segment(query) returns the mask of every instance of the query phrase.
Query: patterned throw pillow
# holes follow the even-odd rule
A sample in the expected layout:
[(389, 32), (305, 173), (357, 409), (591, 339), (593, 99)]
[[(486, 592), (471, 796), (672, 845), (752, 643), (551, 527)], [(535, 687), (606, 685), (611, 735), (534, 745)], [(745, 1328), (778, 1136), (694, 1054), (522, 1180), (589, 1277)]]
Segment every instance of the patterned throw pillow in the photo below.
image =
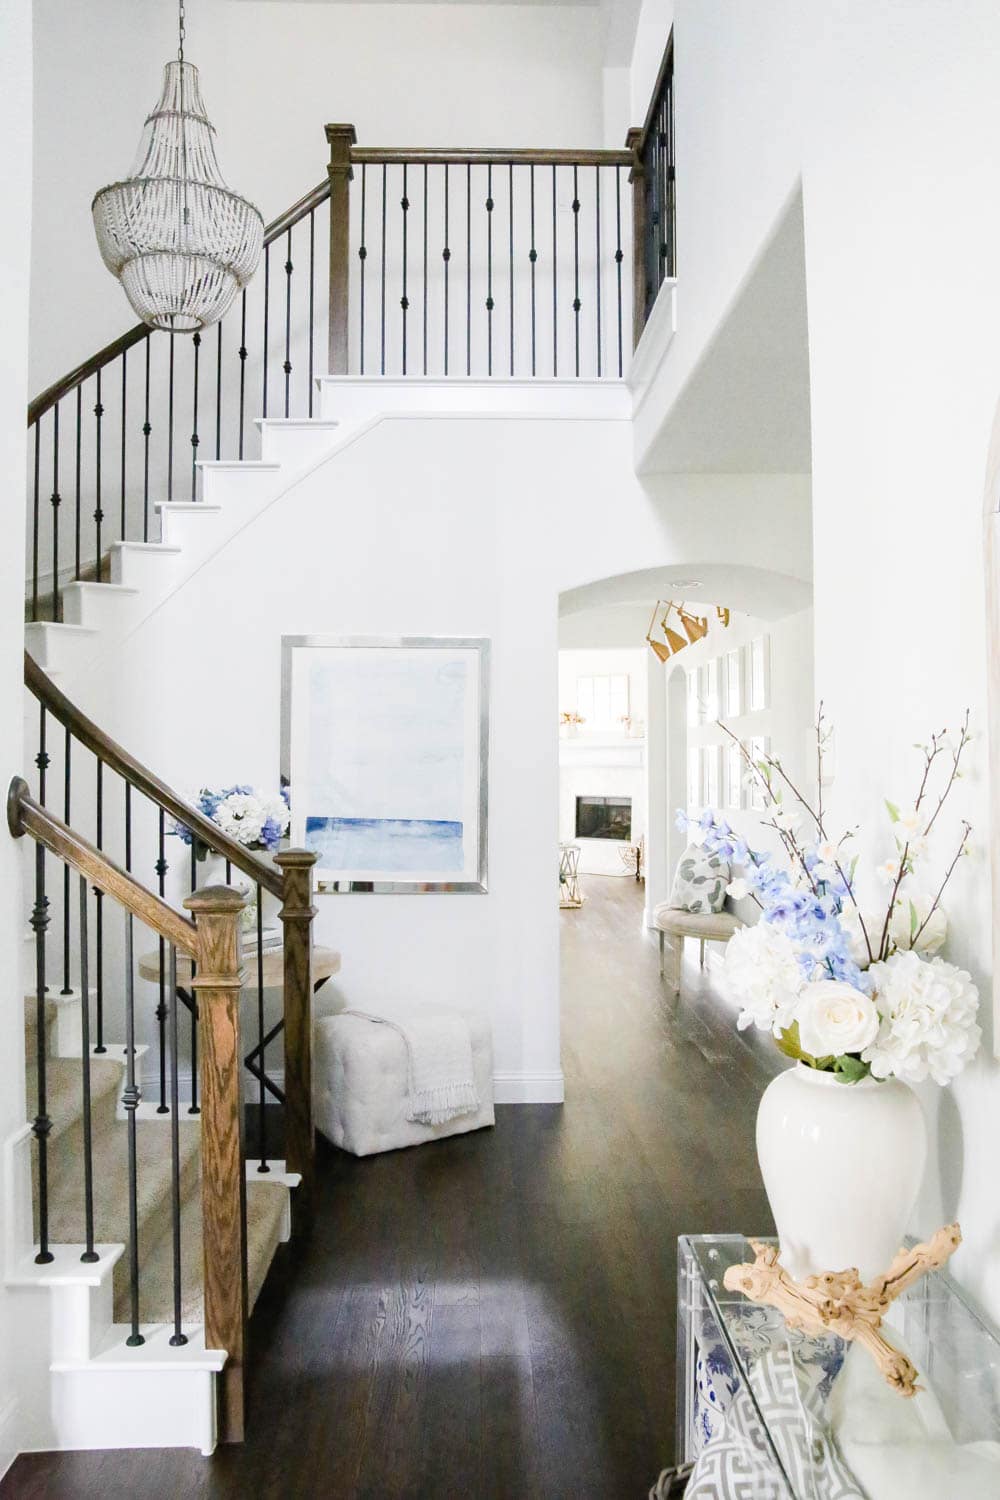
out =
[(717, 854), (710, 853), (701, 846), (692, 843), (685, 851), (677, 867), (669, 904), (693, 914), (706, 914), (717, 913), (723, 909), (727, 887), (731, 879), (731, 867)]

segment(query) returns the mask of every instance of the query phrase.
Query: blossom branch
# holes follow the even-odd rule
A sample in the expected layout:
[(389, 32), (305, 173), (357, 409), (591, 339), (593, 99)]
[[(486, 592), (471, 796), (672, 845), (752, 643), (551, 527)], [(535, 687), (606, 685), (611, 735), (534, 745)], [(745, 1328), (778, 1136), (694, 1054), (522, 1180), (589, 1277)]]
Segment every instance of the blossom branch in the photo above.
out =
[(965, 820), (959, 847), (945, 873), (943, 880), (925, 917), (910, 941), (911, 948), (916, 946), (919, 939), (939, 905), (944, 891), (960, 859), (968, 853), (967, 840), (971, 830), (971, 825)]

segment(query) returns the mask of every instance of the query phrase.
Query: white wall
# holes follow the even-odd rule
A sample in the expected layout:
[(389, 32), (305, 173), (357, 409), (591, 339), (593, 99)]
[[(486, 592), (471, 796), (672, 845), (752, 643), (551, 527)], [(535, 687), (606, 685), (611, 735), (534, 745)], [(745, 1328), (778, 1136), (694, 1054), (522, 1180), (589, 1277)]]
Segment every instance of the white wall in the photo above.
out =
[[(489, 895), (484, 896), (320, 897), (316, 936), (344, 953), (338, 989), (354, 1003), (375, 1002), (396, 991), (429, 1000), (475, 1000), (493, 1012), (497, 1068), (509, 1097), (551, 1098), (559, 1089), (558, 956), (555, 850), (558, 834), (557, 642), (559, 594), (596, 578), (650, 565), (685, 564), (723, 548), (732, 562), (802, 576), (808, 572), (808, 521), (783, 484), (759, 486), (748, 505), (746, 483), (686, 478), (644, 486), (631, 471), (629, 422), (618, 420), (440, 418), (383, 421), (305, 479), (205, 565), (113, 654), (114, 671), (100, 667), (72, 692), (116, 736), (179, 787), (237, 779), (271, 786), (278, 771), (280, 638), (285, 633), (486, 635), (494, 641)], [(616, 496), (616, 526), (606, 527), (607, 495)], [(570, 520), (562, 501), (575, 497)]]
[[(255, 201), (269, 220), (325, 177), (327, 154), (323, 126), (328, 121), (353, 121), (364, 145), (482, 145), (595, 147), (602, 143), (602, 24), (598, 7), (467, 4), (317, 4), (302, 0), (203, 0), (188, 9), (187, 56), (200, 67), (205, 104), (217, 130), (220, 165), (229, 184)], [(36, 0), (35, 188), (30, 389), (35, 393), (135, 322), (123, 294), (99, 261), (90, 214), (92, 193), (129, 170), (145, 118), (157, 99), (163, 64), (176, 53), (176, 9), (157, 0), (97, 0), (89, 6), (67, 5), (64, 0)]]
[[(913, 743), (972, 708), (974, 728), (985, 730), (984, 623), (979, 511), (987, 447), (999, 386), (1000, 296), (995, 250), (1000, 234), (1000, 103), (993, 64), (1000, 42), (1000, 13), (993, 1), (843, 0), (834, 8), (771, 0), (735, 7), (720, 0), (677, 0), (675, 22), (677, 100), (678, 324), (659, 395), (665, 411), (696, 365), (779, 214), (801, 182), (804, 210), (814, 494), (816, 687), (838, 729), (833, 809), (846, 824), (871, 823), (870, 851), (881, 857), (890, 848), (879, 799), (905, 795), (914, 767)], [(961, 868), (949, 898), (952, 958), (970, 969), (981, 985), (986, 1034), (981, 1058), (951, 1091), (927, 1095), (935, 1149), (916, 1223), (924, 1230), (957, 1215), (967, 1238), (956, 1266), (974, 1293), (1000, 1318), (1000, 1204), (991, 1161), (1000, 1122), (1000, 1070), (991, 1060), (987, 761), (981, 741), (953, 805), (975, 825), (974, 855)]]
[[(31, 214), (31, 0), (5, 0), (0, 25), (0, 133), (5, 149), (4, 178), (5, 231), (0, 241), (0, 324), (4, 331), (4, 358), (0, 364), (0, 480), (3, 488), (5, 521), (17, 536), (22, 522), (24, 502), (25, 440), (24, 411), (27, 399), (28, 289)], [(22, 971), (23, 937), (20, 848), (4, 831), (0, 838), (0, 948), (4, 955), (0, 993), (0, 1141), (24, 1123), (24, 979)], [(0, 694), (5, 708), (0, 720), (0, 773), (4, 790), (12, 776), (22, 774), (23, 566), (19, 548), (5, 547), (0, 558)], [(10, 1345), (4, 1289), (0, 1285), (0, 1475), (18, 1451), (17, 1374)], [(0, 1244), (3, 1240), (6, 1186), (0, 1161)]]

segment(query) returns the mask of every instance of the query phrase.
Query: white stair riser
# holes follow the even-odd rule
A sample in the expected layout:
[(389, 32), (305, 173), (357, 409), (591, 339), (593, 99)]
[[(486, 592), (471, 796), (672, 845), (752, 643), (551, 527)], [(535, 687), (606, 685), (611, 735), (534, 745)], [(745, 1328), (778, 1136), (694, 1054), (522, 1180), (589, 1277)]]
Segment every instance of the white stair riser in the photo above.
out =
[(63, 618), (66, 623), (77, 624), (106, 633), (117, 633), (127, 627), (130, 616), (136, 616), (144, 605), (139, 592), (119, 586), (95, 583), (70, 583), (63, 592)]
[(307, 421), (290, 423), (260, 421), (262, 456), (264, 460), (277, 462), (290, 473), (306, 468), (319, 461), (337, 444), (339, 436), (339, 423), (316, 420), (312, 422)]
[(451, 379), (445, 380), (321, 377), (318, 415), (324, 419), (339, 419), (346, 431), (383, 414), (441, 415), (571, 417), (609, 416), (609, 402), (614, 402), (614, 414), (625, 420), (631, 416), (631, 396), (623, 381), (549, 381), (545, 380), (501, 381)]
[(38, 664), (46, 671), (64, 671), (69, 676), (91, 659), (99, 638), (96, 633), (83, 630), (80, 626), (38, 622), (25, 625), (25, 648)]
[(199, 468), (199, 499), (201, 503), (226, 507), (231, 505), (240, 508), (241, 513), (252, 514), (278, 492), (285, 480), (282, 467), (274, 463), (259, 465), (255, 463), (225, 464), (205, 465)]
[(170, 583), (182, 565), (179, 549), (165, 547), (160, 544), (114, 544), (110, 554), (111, 582), (140, 590), (155, 589)]
[(208, 1457), (216, 1446), (215, 1401), (215, 1374), (206, 1370), (144, 1370), (140, 1373), (89, 1367), (52, 1372), (52, 1447), (66, 1450), (89, 1449), (194, 1447)]

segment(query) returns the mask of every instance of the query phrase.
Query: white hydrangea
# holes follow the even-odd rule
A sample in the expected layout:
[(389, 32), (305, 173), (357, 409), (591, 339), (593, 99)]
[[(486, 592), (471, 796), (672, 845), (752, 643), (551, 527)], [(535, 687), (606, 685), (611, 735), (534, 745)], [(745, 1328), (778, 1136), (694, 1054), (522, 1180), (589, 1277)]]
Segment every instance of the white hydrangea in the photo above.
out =
[(876, 1041), (861, 1054), (876, 1078), (895, 1076), (909, 1083), (920, 1083), (929, 1077), (940, 1085), (946, 1085), (962, 1070), (978, 1049), (981, 1032), (976, 1020), (979, 994), (968, 973), (938, 958), (924, 960), (916, 951), (900, 951), (869, 969), (874, 998), (881, 1018)]
[(251, 846), (260, 842), (265, 823), (272, 820), (280, 825), (282, 834), (287, 832), (289, 821), (289, 810), (282, 796), (262, 796), (238, 792), (234, 792), (220, 802), (212, 818), (222, 830), (245, 846)]
[(773, 925), (760, 921), (754, 925), (738, 929), (727, 945), (724, 964), (724, 978), (730, 993), (741, 1005), (737, 1024), (740, 1031), (752, 1025), (777, 1035), (791, 1023), (804, 978), (791, 940)]

